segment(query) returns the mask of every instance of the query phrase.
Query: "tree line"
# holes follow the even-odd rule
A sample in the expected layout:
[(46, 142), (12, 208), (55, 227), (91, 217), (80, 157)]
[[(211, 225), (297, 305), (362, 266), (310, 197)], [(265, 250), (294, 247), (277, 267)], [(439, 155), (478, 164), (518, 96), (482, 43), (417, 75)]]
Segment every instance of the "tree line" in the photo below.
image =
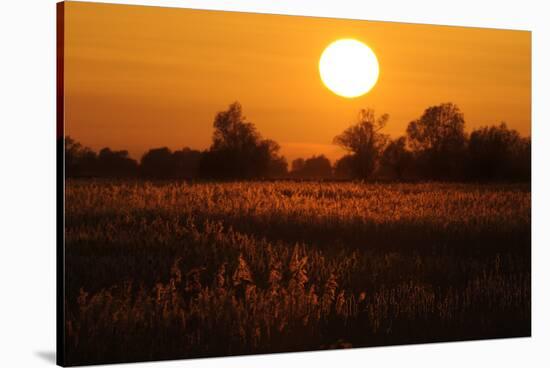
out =
[(240, 104), (236, 102), (217, 114), (213, 122), (214, 131), (211, 145), (207, 150), (200, 151), (189, 148), (173, 151), (166, 147), (151, 149), (144, 154), (139, 162), (129, 157), (128, 150), (114, 151), (107, 147), (96, 152), (69, 137), (65, 137), (65, 168), (67, 177), (95, 177), (118, 178), (244, 180), (265, 178), (395, 180), (494, 181), (529, 181), (531, 176), (531, 137), (523, 137), (504, 123), (478, 128), (468, 134), (465, 130), (464, 116), (456, 104), (445, 103), (427, 108), (421, 116), (408, 124), (405, 135), (393, 139), (382, 131), (389, 120), (388, 113), (377, 117), (372, 109), (365, 109), (360, 111), (356, 122), (334, 138), (333, 143), (345, 149), (347, 153), (333, 164), (323, 155), (294, 159), (289, 166), (286, 159), (280, 155), (280, 145), (275, 141), (262, 138), (255, 125), (245, 118)]

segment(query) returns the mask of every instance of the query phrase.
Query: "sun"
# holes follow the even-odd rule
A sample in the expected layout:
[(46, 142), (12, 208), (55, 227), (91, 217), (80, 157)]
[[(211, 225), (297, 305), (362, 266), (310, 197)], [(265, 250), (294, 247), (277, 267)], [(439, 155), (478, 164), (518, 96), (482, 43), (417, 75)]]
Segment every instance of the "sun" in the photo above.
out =
[(323, 52), (319, 61), (319, 70), (321, 79), (328, 89), (340, 96), (348, 98), (354, 98), (363, 95), (371, 90), (377, 82), (379, 75), (379, 66), (377, 58), (373, 51), (365, 44), (354, 39), (340, 39), (330, 44)]

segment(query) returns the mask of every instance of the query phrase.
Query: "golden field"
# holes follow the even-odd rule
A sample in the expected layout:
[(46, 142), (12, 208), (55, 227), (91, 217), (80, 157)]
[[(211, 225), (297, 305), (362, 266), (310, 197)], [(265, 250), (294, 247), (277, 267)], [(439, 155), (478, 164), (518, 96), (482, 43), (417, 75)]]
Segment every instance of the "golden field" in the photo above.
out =
[(481, 185), (471, 184), (370, 184), (358, 182), (240, 182), (212, 183), (67, 180), (65, 197), (66, 353), (69, 364), (97, 363), (276, 352), (531, 335), (530, 286), (531, 195), (529, 186), (518, 184)]

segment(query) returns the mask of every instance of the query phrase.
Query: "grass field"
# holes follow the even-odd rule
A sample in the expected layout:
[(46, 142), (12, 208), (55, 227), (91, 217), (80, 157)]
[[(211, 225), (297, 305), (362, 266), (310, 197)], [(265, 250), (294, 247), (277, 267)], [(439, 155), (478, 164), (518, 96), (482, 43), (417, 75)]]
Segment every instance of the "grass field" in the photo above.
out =
[(69, 364), (212, 356), (518, 336), (531, 335), (531, 283), (530, 262), (531, 195), (529, 185), (417, 184), (389, 184), (286, 182), (201, 183), (168, 182), (148, 183), (68, 180), (66, 186), (66, 353)]

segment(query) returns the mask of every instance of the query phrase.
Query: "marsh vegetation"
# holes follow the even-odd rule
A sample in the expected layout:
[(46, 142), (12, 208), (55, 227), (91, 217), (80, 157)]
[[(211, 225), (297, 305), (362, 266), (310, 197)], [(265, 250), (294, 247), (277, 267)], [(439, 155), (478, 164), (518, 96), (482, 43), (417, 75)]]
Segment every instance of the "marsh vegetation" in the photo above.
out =
[(530, 187), (522, 184), (369, 184), (361, 182), (228, 182), (224, 183), (161, 181), (68, 180), (66, 186), (65, 272), (66, 354), (69, 364), (114, 362), (307, 350), (530, 335)]

